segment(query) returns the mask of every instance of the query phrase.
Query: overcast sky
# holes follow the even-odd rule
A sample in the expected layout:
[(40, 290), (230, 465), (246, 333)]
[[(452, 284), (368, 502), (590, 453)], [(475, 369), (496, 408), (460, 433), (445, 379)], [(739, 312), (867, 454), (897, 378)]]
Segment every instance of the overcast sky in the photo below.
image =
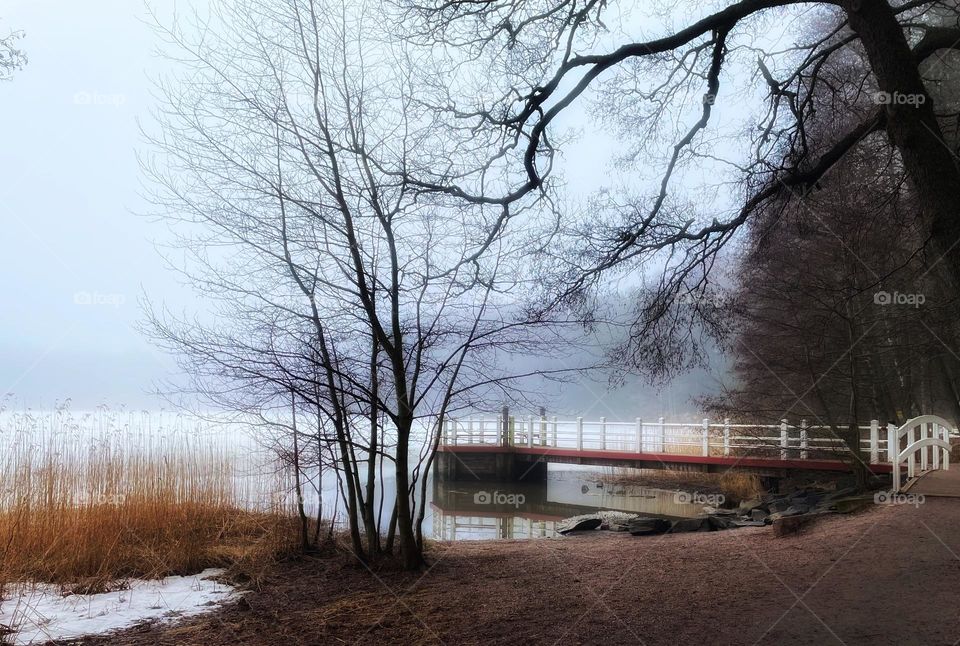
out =
[[(65, 2), (61, 0), (5, 0), (0, 6), (0, 31), (23, 30), (27, 36), (20, 43), (30, 63), (8, 83), (0, 84), (0, 212), (6, 244), (0, 257), (0, 273), (6, 280), (4, 305), (0, 311), (0, 393), (14, 393), (7, 406), (45, 408), (70, 397), (76, 409), (102, 404), (157, 408), (162, 403), (149, 394), (156, 380), (177, 374), (172, 359), (152, 347), (134, 328), (143, 315), (138, 301), (144, 293), (177, 309), (187, 304), (189, 292), (165, 266), (153, 243), (163, 240), (164, 227), (138, 215), (148, 209), (142, 198), (136, 151), (143, 146), (137, 120), (150, 121), (152, 80), (172, 64), (155, 55), (157, 38), (148, 24), (144, 4), (138, 0), (98, 0), (94, 2)], [(610, 414), (612, 402), (661, 410), (622, 411), (625, 416), (648, 415), (685, 407), (687, 387), (662, 395), (634, 387), (596, 405), (603, 386), (594, 384), (573, 397), (600, 407), (595, 415)], [(566, 152), (572, 184), (586, 188), (602, 180), (606, 169), (594, 159), (609, 142), (590, 135)], [(154, 9), (169, 14), (173, 0), (154, 0)]]
[(143, 211), (135, 151), (140, 140), (137, 119), (149, 116), (151, 78), (163, 63), (153, 56), (154, 35), (143, 21), (143, 5), (129, 0), (103, 0), (75, 3), (55, 0), (6, 0), (0, 6), (0, 30), (24, 29), (22, 44), (30, 62), (10, 83), (0, 84), (0, 129), (0, 215), (5, 243), (0, 259), (0, 274), (6, 278), (4, 305), (0, 311), (0, 392), (14, 392), (18, 406), (42, 407), (70, 396), (83, 407), (102, 401), (141, 407), (150, 403), (145, 394), (154, 379), (172, 368), (171, 360), (156, 351), (132, 328), (139, 316), (138, 299), (142, 290), (174, 298), (180, 292), (174, 276), (165, 270), (151, 242), (163, 229), (132, 213)]

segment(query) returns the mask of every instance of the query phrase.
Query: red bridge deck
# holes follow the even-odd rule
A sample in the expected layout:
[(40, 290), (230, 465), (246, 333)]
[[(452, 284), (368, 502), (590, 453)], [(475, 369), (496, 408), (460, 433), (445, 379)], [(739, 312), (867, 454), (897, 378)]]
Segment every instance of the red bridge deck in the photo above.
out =
[[(707, 470), (713, 467), (778, 470), (845, 471), (850, 469), (850, 464), (841, 460), (827, 459), (786, 459), (743, 456), (708, 456), (665, 453), (640, 453), (629, 451), (599, 450), (544, 447), (501, 446), (473, 444), (469, 445), (442, 445), (437, 449), (441, 452), (460, 454), (511, 454), (526, 461), (619, 466), (634, 465), (640, 468), (668, 468), (672, 465), (701, 465)], [(889, 473), (892, 467), (889, 463), (867, 464), (873, 473)]]

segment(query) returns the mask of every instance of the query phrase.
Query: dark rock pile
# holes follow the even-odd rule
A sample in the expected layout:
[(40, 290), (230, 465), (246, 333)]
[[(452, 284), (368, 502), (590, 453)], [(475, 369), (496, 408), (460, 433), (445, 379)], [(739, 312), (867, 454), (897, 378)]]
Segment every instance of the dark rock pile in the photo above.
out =
[(773, 525), (774, 533), (779, 536), (796, 533), (820, 515), (835, 513), (849, 513), (871, 503), (872, 495), (858, 495), (854, 488), (831, 491), (809, 488), (787, 494), (770, 494), (743, 502), (736, 508), (730, 509), (704, 508), (704, 514), (695, 518), (671, 519), (618, 512), (606, 511), (569, 518), (558, 525), (557, 531), (562, 534), (578, 531), (601, 529), (616, 531), (627, 531), (633, 535), (638, 536), (672, 533), (713, 531), (755, 526)]

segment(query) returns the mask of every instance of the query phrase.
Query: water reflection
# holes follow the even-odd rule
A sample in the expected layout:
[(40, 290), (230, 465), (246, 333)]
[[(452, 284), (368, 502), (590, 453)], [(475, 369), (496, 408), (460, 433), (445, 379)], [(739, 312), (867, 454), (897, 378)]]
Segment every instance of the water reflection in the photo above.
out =
[(433, 483), (432, 517), (432, 534), (434, 539), (447, 541), (462, 540), (523, 539), (555, 536), (557, 524), (567, 518), (600, 510), (621, 511), (671, 519), (694, 517), (703, 512), (703, 505), (686, 502), (672, 490), (606, 485), (598, 481), (596, 471), (551, 471), (544, 484), (445, 482), (435, 479)]

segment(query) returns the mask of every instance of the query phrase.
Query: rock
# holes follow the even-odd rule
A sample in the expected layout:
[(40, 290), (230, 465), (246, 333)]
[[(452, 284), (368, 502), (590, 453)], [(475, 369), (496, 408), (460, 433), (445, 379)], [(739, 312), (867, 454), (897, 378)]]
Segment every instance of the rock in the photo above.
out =
[(691, 518), (674, 521), (670, 529), (670, 533), (698, 532), (703, 531), (711, 531), (712, 527), (710, 521), (710, 517), (699, 517), (697, 518)]
[(821, 492), (809, 490), (793, 494), (789, 498), (791, 506), (800, 506), (813, 507), (820, 503), (824, 496)]
[(810, 506), (803, 504), (795, 504), (797, 505), (792, 505), (782, 512), (782, 516), (794, 516), (808, 513), (810, 510)]
[(759, 522), (763, 525), (769, 517), (769, 513), (761, 508), (755, 508), (750, 511), (750, 517), (751, 521), (755, 522)]
[(737, 519), (727, 516), (708, 516), (709, 529), (714, 530), (725, 530), (733, 528)]
[(600, 511), (597, 515), (602, 519), (601, 530), (618, 531), (616, 532), (629, 531), (629, 522), (639, 516), (632, 513), (612, 511)]
[(608, 531), (619, 532), (624, 532), (629, 531), (630, 528), (629, 523), (623, 522), (611, 522), (605, 527), (601, 527), (601, 529), (607, 529)]
[(754, 509), (766, 509), (766, 502), (760, 498), (755, 498), (748, 501), (744, 501), (740, 503), (737, 510), (740, 515), (750, 515)]
[(667, 531), (671, 528), (671, 524), (668, 520), (661, 518), (639, 517), (629, 520), (628, 531), (635, 536), (639, 536), (661, 534)]
[(740, 515), (738, 511), (734, 509), (726, 509), (710, 507), (704, 507), (704, 511), (711, 516), (735, 516)]
[(782, 537), (790, 535), (799, 534), (804, 526), (808, 526), (817, 516), (817, 514), (800, 514), (802, 515), (786, 516), (778, 518), (773, 522), (773, 532), (776, 537)]
[(833, 499), (823, 504), (821, 508), (825, 511), (830, 511), (844, 514), (856, 512), (872, 505), (874, 501), (873, 496), (868, 494), (860, 496), (851, 496), (843, 498)]
[(575, 531), (583, 531), (594, 530), (600, 527), (603, 521), (598, 515), (585, 515), (569, 518), (563, 521), (557, 531), (561, 534), (566, 534)]
[(846, 487), (848, 488), (839, 489), (832, 492), (823, 497), (827, 500), (833, 500), (846, 498), (851, 496), (855, 496), (858, 492), (857, 487)]
[(746, 520), (734, 519), (730, 521), (731, 528), (750, 527), (762, 527), (768, 524), (762, 521)]
[(791, 506), (788, 500), (784, 498), (778, 498), (776, 499), (771, 499), (768, 503), (767, 507), (771, 514), (783, 512)]

